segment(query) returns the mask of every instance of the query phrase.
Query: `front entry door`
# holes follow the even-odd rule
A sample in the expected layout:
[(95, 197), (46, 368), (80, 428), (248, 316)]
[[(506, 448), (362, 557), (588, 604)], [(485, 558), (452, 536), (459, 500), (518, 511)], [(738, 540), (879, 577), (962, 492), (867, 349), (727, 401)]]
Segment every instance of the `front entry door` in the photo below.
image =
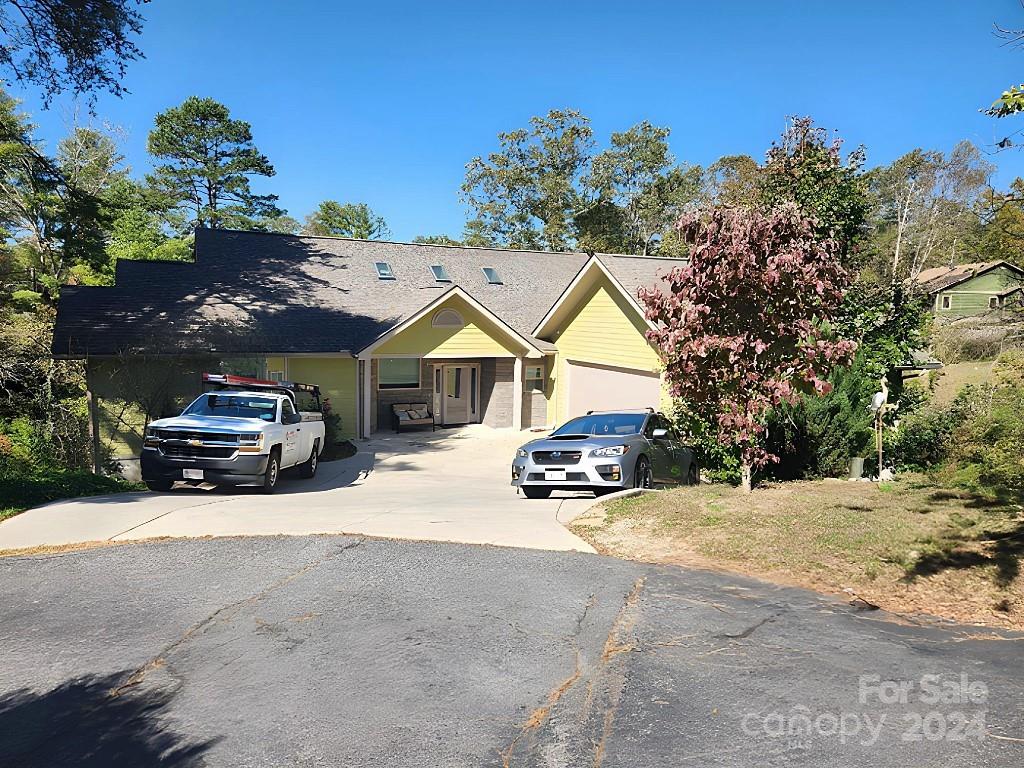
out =
[(443, 420), (445, 424), (462, 424), (478, 421), (478, 399), (479, 367), (475, 365), (444, 365), (443, 370)]

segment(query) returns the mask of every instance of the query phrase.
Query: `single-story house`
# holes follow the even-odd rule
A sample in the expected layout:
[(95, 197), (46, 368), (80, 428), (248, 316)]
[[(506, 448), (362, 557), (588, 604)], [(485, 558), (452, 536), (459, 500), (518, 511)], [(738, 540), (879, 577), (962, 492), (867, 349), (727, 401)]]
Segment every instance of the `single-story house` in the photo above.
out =
[(100, 432), (121, 458), (137, 454), (144, 420), (177, 410), (200, 391), (200, 372), (209, 369), (318, 384), (341, 420), (342, 434), (354, 438), (391, 428), (394, 403), (427, 403), (437, 425), (476, 423), (515, 429), (553, 425), (591, 409), (656, 406), (663, 400), (659, 356), (644, 334), (650, 327), (637, 296), (678, 262), (666, 258), (578, 253), (560, 253), (386, 242), (201, 228), (196, 234), (194, 262), (119, 261), (113, 287), (69, 286), (62, 289), (52, 349), (56, 357), (86, 359), (90, 390), (99, 404)]
[(954, 318), (996, 312), (1019, 302), (1024, 283), (1024, 269), (1006, 261), (992, 261), (926, 269), (919, 273), (917, 280), (919, 287), (928, 295), (933, 311), (937, 316)]

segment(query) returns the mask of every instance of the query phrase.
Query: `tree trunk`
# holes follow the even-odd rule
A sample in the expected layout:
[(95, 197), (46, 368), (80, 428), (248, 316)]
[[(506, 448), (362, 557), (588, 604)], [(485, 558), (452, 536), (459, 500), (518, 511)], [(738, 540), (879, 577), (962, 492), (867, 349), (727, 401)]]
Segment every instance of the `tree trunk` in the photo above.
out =
[(747, 463), (743, 463), (741, 466), (741, 487), (744, 493), (752, 493), (752, 469), (751, 465)]

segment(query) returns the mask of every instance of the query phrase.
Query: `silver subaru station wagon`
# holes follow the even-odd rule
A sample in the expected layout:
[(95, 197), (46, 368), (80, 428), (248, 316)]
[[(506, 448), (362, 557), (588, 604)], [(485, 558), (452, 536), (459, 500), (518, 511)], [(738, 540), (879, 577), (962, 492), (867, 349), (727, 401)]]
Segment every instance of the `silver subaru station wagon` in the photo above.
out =
[(698, 483), (699, 472), (693, 449), (683, 444), (667, 419), (661, 414), (650, 409), (638, 411), (591, 412), (569, 421), (544, 438), (532, 441), (519, 448), (512, 466), (512, 485), (519, 487), (528, 498), (547, 498), (553, 490), (592, 491), (598, 495), (628, 488), (652, 488), (657, 484)]

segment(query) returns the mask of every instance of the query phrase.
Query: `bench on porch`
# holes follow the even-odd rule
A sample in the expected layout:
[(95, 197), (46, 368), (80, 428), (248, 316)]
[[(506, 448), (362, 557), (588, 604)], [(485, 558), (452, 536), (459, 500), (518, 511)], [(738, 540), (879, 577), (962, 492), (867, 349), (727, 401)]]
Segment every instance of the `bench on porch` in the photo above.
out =
[(426, 403), (403, 403), (392, 405), (393, 423), (396, 433), (400, 433), (402, 426), (423, 426), (430, 425), (433, 432), (435, 427), (433, 415)]

